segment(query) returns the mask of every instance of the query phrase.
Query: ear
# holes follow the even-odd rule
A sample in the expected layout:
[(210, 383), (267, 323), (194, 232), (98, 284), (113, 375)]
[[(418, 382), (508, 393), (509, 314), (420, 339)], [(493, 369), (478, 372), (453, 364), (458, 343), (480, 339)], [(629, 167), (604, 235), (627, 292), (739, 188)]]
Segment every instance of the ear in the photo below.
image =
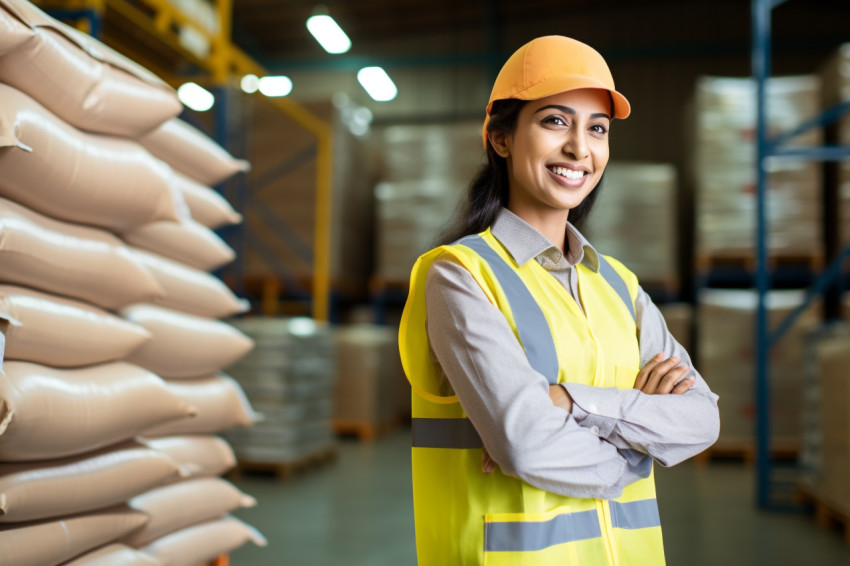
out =
[(488, 138), (496, 153), (501, 157), (506, 158), (510, 155), (511, 141), (510, 136), (503, 131), (495, 131), (491, 132), (488, 132)]

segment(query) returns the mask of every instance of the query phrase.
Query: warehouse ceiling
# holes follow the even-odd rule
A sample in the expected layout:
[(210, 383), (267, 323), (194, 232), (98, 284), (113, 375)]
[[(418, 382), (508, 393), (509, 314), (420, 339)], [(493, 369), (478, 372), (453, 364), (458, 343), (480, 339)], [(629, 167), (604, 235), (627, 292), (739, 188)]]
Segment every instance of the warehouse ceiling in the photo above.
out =
[[(749, 45), (750, 23), (750, 2), (746, 0), (327, 0), (320, 2), (308, 0), (234, 0), (234, 41), (268, 67), (280, 69), (339, 69), (356, 66), (369, 59), (382, 59), (391, 65), (464, 64), (505, 60), (504, 56), (535, 35), (554, 33), (573, 36), (593, 44), (605, 53), (629, 50), (649, 56), (701, 53), (707, 57), (734, 50), (745, 53)], [(774, 33), (778, 48), (800, 49), (800, 41), (833, 44), (850, 39), (845, 27), (850, 8), (848, 0), (792, 0), (774, 12)], [(332, 57), (322, 50), (305, 28), (306, 19), (315, 13), (330, 13), (354, 42), (350, 53)]]

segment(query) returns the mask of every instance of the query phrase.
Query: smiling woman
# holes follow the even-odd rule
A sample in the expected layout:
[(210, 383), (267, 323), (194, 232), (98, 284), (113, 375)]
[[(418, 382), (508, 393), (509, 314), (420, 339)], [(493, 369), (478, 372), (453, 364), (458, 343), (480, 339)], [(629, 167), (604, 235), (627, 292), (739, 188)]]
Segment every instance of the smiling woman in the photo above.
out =
[(609, 132), (612, 120), (629, 116), (629, 102), (616, 90), (605, 60), (591, 47), (566, 37), (551, 36), (534, 39), (511, 56), (497, 77), (488, 106), (483, 135), (488, 161), (470, 185), (467, 198), (441, 246), (421, 256), (414, 267), (399, 334), (401, 358), (413, 391), (413, 483), (418, 562), (421, 566), (449, 564), (488, 565), (663, 565), (664, 557), (652, 462), (670, 466), (696, 454), (715, 442), (719, 427), (717, 399), (667, 329), (661, 314), (624, 264), (597, 252), (578, 230), (591, 208), (609, 157)]

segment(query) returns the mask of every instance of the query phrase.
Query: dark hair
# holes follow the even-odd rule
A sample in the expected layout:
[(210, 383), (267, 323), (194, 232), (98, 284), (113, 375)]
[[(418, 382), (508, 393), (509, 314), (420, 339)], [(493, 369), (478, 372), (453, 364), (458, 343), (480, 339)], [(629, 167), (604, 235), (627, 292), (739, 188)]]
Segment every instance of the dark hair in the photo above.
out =
[[(488, 139), (486, 144), (487, 162), (480, 168), (468, 187), (465, 197), (459, 204), (449, 224), (437, 238), (436, 245), (444, 245), (452, 243), (465, 236), (482, 232), (492, 224), (501, 208), (507, 206), (509, 193), (509, 183), (506, 159), (498, 155)], [(514, 133), (519, 113), (528, 101), (515, 99), (494, 100), (487, 126), (487, 133), (497, 132)], [(581, 230), (592, 208), (602, 184), (601, 178), (595, 189), (575, 208), (570, 210), (569, 220), (577, 229)]]

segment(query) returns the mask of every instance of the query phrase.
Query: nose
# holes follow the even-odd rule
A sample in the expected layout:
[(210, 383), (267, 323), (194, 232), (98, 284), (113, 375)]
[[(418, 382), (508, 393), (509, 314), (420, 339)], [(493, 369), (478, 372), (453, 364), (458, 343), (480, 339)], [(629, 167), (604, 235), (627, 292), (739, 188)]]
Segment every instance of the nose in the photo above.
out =
[(568, 132), (564, 142), (563, 151), (569, 156), (577, 160), (587, 157), (589, 153), (588, 145), (585, 131), (578, 128), (573, 128)]

